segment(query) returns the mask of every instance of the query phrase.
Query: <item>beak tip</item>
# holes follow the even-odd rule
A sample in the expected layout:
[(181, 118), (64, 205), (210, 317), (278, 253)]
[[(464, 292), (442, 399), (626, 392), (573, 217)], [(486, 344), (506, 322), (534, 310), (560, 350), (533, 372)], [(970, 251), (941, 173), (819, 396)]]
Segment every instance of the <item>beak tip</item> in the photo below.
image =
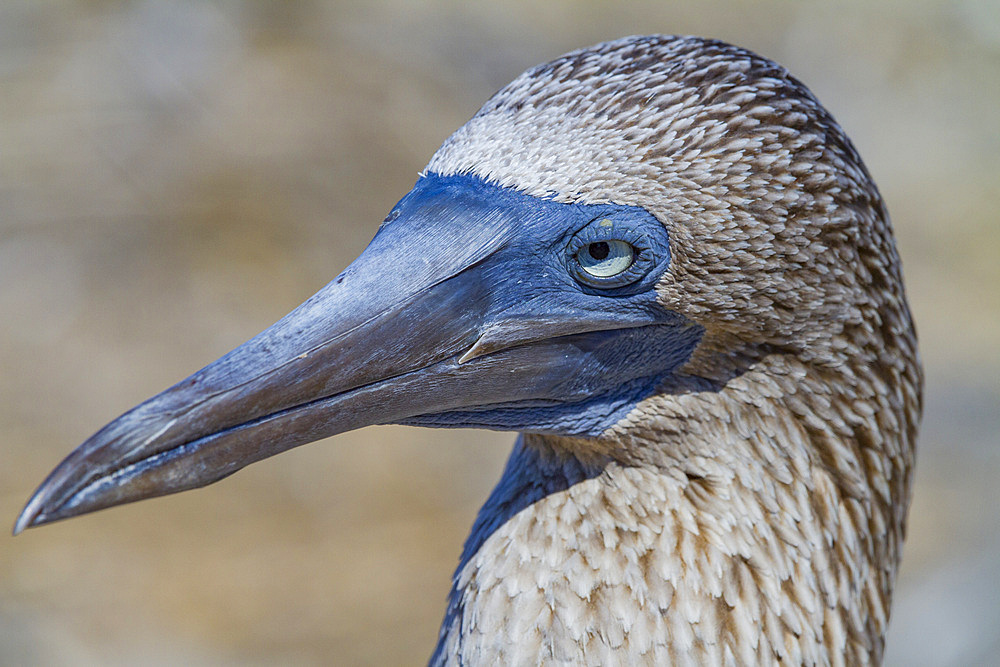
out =
[(44, 488), (44, 484), (31, 498), (25, 506), (18, 517), (13, 527), (12, 533), (15, 537), (26, 529), (46, 524), (50, 522), (54, 519), (45, 512), (45, 495), (42, 491)]
[(26, 507), (18, 517), (14, 525), (12, 533), (13, 536), (17, 536), (25, 529), (34, 525), (34, 521), (36, 517), (35, 513), (31, 511), (29, 507)]

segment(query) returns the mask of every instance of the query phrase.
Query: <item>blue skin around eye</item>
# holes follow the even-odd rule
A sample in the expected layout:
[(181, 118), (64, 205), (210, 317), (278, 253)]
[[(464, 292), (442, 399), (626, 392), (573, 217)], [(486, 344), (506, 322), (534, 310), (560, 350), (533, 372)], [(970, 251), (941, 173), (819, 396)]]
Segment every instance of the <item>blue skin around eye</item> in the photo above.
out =
[[(610, 204), (567, 204), (528, 195), (469, 176), (443, 176), (426, 174), (399, 204), (378, 234), (388, 234), (395, 225), (423, 224), (425, 233), (454, 237), (453, 227), (447, 234), (438, 225), (467, 225), (470, 238), (483, 238), (479, 224), (506, 225), (502, 243), (492, 254), (441, 284), (483, 284), (486, 303), (469, 304), (482, 331), (494, 323), (516, 320), (532, 323), (548, 319), (600, 320), (602, 329), (555, 338), (551, 352), (529, 358), (545, 360), (537, 365), (537, 388), (533, 395), (460, 410), (431, 413), (403, 419), (398, 423), (442, 427), (474, 427), (596, 437), (626, 416), (639, 402), (653, 393), (689, 359), (704, 329), (657, 302), (654, 287), (670, 263), (669, 241), (665, 227), (643, 208)], [(636, 246), (645, 270), (630, 284), (604, 289), (574, 279), (574, 255), (582, 239), (610, 238), (598, 224), (603, 218), (612, 220), (619, 238)], [(463, 202), (461, 211), (441, 222), (436, 218), (409, 214), (451, 200)], [(518, 347), (497, 353), (498, 363), (522, 363)], [(538, 338), (545, 338), (545, 327), (539, 324)], [(487, 403), (490, 387), (481, 389)], [(415, 230), (398, 230), (407, 235)]]

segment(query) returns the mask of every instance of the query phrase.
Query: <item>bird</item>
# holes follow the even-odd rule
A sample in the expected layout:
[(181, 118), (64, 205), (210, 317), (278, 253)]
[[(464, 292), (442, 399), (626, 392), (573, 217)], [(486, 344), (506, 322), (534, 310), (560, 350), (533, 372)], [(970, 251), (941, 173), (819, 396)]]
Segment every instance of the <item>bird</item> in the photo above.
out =
[(264, 332), (106, 425), (59, 464), (33, 495), (15, 524), (16, 531), (120, 504), (203, 486), (289, 448), (370, 424), (484, 428), (518, 432), (505, 469), (475, 520), (456, 571), (431, 665), (534, 664), (812, 665), (880, 663), (910, 503), (923, 380), (917, 341), (887, 207), (853, 143), (813, 93), (783, 67), (746, 49), (703, 37), (652, 35), (622, 38), (577, 50), (528, 70), (494, 95), (436, 151), (410, 191), (391, 209), (366, 249), (335, 279)]

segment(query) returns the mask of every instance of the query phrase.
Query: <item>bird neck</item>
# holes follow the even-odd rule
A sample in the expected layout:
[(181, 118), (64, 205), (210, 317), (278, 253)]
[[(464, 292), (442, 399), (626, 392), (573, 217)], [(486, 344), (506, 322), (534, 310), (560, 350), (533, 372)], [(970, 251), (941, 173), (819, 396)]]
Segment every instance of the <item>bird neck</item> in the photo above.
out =
[[(740, 375), (711, 390), (688, 390), (647, 399), (601, 441), (532, 435), (519, 437), (498, 485), (479, 514), (460, 561), (434, 661), (442, 664), (453, 655), (473, 662), (534, 663), (552, 657), (583, 663), (613, 662), (620, 653), (674, 664), (769, 663), (773, 661), (863, 664), (880, 661), (894, 577), (898, 565), (909, 494), (912, 436), (899, 402), (878, 394), (876, 378), (848, 369), (814, 368), (777, 355), (757, 360)], [(849, 400), (834, 392), (850, 378), (855, 391)]]

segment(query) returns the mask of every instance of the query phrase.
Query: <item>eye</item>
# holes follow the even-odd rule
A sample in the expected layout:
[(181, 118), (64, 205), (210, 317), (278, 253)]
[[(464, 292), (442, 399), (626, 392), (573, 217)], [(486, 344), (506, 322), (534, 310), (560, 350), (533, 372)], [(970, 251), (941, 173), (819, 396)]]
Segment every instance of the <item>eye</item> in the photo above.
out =
[(628, 210), (618, 209), (611, 215), (594, 218), (570, 237), (566, 250), (566, 266), (573, 278), (587, 286), (607, 290), (611, 290), (634, 284), (643, 279), (650, 271), (659, 255), (644, 227), (663, 229), (659, 222), (647, 223), (644, 218), (649, 215), (643, 211), (639, 215)]
[(596, 211), (597, 215), (585, 221), (566, 238), (564, 265), (570, 276), (584, 287), (606, 291), (608, 297), (629, 296), (654, 285), (656, 277), (661, 275), (670, 259), (670, 250), (664, 225), (644, 209), (610, 205), (595, 205), (584, 212)]
[(588, 274), (596, 278), (610, 278), (618, 275), (628, 270), (634, 262), (636, 253), (632, 245), (625, 241), (613, 239), (590, 242), (583, 246), (577, 251), (576, 258), (583, 270)]

